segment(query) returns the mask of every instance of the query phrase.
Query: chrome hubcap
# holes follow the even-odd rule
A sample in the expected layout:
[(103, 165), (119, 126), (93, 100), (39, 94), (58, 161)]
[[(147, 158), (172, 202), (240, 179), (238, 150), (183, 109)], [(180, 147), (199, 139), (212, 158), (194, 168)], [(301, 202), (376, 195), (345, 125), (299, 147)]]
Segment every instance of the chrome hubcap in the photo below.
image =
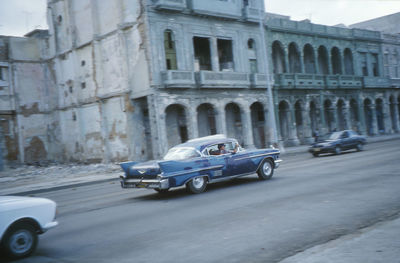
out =
[(26, 230), (20, 230), (13, 235), (12, 236), (10, 240), (10, 248), (14, 253), (18, 254), (22, 254), (26, 252), (32, 247), (33, 243), (33, 238), (30, 232)]
[(202, 177), (197, 177), (193, 179), (193, 186), (198, 189), (202, 187), (204, 184), (204, 178)]
[(263, 165), (263, 170), (264, 174), (268, 176), (270, 175), (272, 170), (271, 165), (267, 160)]

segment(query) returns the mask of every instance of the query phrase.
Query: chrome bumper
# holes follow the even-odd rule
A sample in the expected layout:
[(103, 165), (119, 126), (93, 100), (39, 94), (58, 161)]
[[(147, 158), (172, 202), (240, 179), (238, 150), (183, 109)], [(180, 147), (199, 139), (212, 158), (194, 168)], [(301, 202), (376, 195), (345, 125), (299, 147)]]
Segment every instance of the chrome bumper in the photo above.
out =
[(280, 163), (283, 161), (280, 159), (276, 160), (274, 160), (274, 163), (275, 167), (273, 168), (277, 169), (280, 165)]
[(154, 179), (131, 179), (120, 176), (121, 181), (120, 179), (121, 187), (124, 188), (139, 188), (160, 189), (168, 189), (169, 187), (169, 180), (167, 179), (160, 179), (162, 180)]

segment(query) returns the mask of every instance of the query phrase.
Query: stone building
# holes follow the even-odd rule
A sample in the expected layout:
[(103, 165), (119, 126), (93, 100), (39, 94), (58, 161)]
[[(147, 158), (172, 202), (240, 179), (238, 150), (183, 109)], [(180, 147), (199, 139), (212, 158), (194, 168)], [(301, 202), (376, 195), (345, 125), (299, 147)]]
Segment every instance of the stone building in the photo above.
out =
[[(114, 162), (128, 159), (141, 160), (159, 158), (173, 145), (195, 137), (221, 133), (237, 138), (246, 147), (265, 147), (271, 143), (271, 128), (268, 124), (272, 113), (268, 111), (267, 84), (272, 84), (275, 119), (280, 141), (287, 146), (310, 143), (314, 131), (321, 133), (350, 128), (369, 136), (399, 132), (400, 90), (399, 67), (400, 35), (364, 29), (333, 27), (314, 24), (309, 21), (293, 21), (288, 17), (264, 12), (263, 0), (48, 0), (49, 31), (36, 30), (24, 38), (0, 37), (0, 109), (3, 157), (7, 161), (33, 162), (47, 159), (52, 160), (92, 162)], [(258, 25), (262, 15), (263, 27)], [(269, 67), (269, 79), (265, 73)]]

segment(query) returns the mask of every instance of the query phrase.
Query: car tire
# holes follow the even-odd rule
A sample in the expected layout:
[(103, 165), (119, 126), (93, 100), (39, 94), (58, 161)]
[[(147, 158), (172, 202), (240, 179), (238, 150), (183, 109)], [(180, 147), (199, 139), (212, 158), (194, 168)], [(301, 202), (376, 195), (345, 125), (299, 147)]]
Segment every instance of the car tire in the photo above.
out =
[(196, 177), (195, 177), (186, 184), (186, 187), (189, 192), (194, 194), (198, 194), (204, 192), (206, 188), (207, 184), (207, 180), (206, 177), (200, 176)]
[(313, 153), (314, 158), (315, 157), (318, 157), (319, 155), (319, 153)]
[(358, 143), (356, 146), (356, 150), (358, 151), (362, 151), (363, 149), (363, 144), (362, 143)]
[(12, 259), (19, 259), (28, 256), (33, 253), (36, 248), (38, 241), (38, 237), (34, 227), (28, 223), (17, 223), (10, 228), (6, 233), (3, 240), (2, 244), (2, 248), (3, 248), (7, 256)]
[(342, 151), (340, 146), (336, 146), (334, 150), (336, 155), (340, 155)]
[(166, 189), (155, 188), (154, 190), (160, 194), (164, 194), (168, 193), (169, 189), (170, 188)]
[(258, 176), (261, 180), (266, 180), (270, 179), (273, 175), (274, 171), (274, 167), (272, 161), (268, 159), (266, 160), (264, 160), (261, 165), (257, 172)]

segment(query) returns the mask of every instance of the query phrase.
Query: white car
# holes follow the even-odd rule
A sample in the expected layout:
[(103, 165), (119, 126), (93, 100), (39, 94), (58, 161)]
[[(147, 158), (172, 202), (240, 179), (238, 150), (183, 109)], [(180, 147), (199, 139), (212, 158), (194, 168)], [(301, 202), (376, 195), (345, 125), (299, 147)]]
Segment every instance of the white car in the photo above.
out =
[(0, 196), (0, 249), (4, 254), (13, 259), (21, 258), (30, 255), (36, 248), (38, 241), (38, 234), (41, 234), (58, 225), (58, 221), (55, 221), (56, 213), (56, 204), (54, 201), (44, 198), (13, 196)]

